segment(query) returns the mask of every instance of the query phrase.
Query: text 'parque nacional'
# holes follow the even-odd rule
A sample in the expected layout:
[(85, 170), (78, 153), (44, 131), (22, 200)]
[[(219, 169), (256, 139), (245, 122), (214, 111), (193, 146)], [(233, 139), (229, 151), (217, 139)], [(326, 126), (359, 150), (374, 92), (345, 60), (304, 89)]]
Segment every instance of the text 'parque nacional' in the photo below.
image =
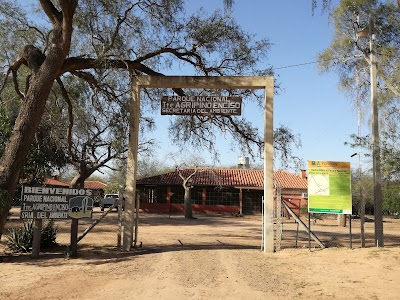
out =
[(222, 96), (163, 96), (161, 99), (161, 115), (232, 115), (241, 115), (242, 97)]
[(92, 189), (76, 188), (44, 187), (38, 186), (22, 186), (21, 205), (21, 210), (20, 215), (21, 219), (44, 219), (91, 218), (93, 207)]

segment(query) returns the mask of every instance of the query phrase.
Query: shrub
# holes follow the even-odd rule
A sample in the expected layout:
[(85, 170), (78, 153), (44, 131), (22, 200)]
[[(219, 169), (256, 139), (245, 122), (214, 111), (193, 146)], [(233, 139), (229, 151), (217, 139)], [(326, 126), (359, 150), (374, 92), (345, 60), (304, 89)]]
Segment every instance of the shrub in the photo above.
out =
[(42, 228), (41, 235), (41, 246), (46, 248), (50, 248), (57, 245), (56, 240), (56, 236), (59, 228), (54, 226), (54, 222), (55, 221), (51, 220), (50, 221), (49, 220), (44, 228)]
[[(6, 235), (7, 241), (7, 248), (14, 252), (32, 252), (33, 236), (33, 221), (31, 220), (23, 223), (23, 228), (11, 228), (9, 231), (9, 235)], [(41, 230), (41, 247), (49, 248), (57, 245), (56, 240), (56, 236), (58, 228), (54, 226), (54, 221), (50, 220)]]
[(13, 228), (9, 229), (9, 235), (6, 235), (7, 241), (7, 248), (12, 251), (15, 252), (29, 252), (32, 250), (33, 234), (33, 223), (32, 221), (28, 221), (23, 223), (23, 227), (21, 228)]

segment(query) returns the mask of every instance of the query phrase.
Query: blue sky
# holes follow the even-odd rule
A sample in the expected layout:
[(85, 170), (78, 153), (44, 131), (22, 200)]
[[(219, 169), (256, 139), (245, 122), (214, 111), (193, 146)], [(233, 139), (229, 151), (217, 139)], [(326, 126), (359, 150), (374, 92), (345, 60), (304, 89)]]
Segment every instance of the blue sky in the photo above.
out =
[[(316, 63), (317, 54), (325, 49), (329, 44), (333, 33), (333, 26), (329, 22), (328, 14), (317, 9), (313, 15), (311, 9), (311, 0), (284, 0), (276, 1), (254, 0), (236, 0), (234, 6), (234, 15), (241, 26), (247, 31), (255, 34), (260, 38), (268, 38), (272, 44), (268, 57), (268, 63), (275, 68), (275, 76), (283, 89), (280, 93), (274, 97), (274, 127), (285, 125), (301, 138), (302, 145), (300, 149), (295, 150), (295, 154), (303, 159), (305, 163), (310, 160), (349, 161), (357, 165), (358, 159), (349, 157), (356, 151), (343, 143), (350, 140), (349, 135), (358, 133), (357, 114), (349, 100), (338, 89), (338, 80), (336, 74), (319, 74)], [(219, 166), (231, 166), (237, 164), (239, 157), (244, 154), (239, 151), (230, 151), (226, 146), (230, 141), (221, 137), (217, 146), (221, 151), (220, 162), (215, 164), (207, 152), (201, 152), (207, 163)], [(162, 137), (157, 155), (160, 161), (166, 161), (166, 153), (178, 151), (168, 143), (167, 131), (162, 128), (169, 122), (168, 116), (160, 116), (157, 121), (158, 129), (154, 136)], [(244, 107), (243, 116), (251, 119), (262, 131), (263, 125), (263, 112), (252, 107)], [(219, 6), (222, 1), (210, 0), (190, 1), (192, 10), (204, 6), (207, 11)], [(172, 71), (171, 75), (181, 75)], [(263, 162), (257, 158), (256, 163)], [(195, 150), (187, 150), (196, 154)], [(276, 163), (275, 168), (281, 167)]]

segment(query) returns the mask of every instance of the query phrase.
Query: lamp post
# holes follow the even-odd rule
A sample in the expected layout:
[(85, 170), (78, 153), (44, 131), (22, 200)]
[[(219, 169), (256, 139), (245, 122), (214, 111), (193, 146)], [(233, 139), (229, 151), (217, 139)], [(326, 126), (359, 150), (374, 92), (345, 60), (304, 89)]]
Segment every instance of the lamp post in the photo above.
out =
[(380, 168), (380, 149), (379, 126), (379, 121), (377, 99), (377, 83), (376, 60), (376, 55), (374, 45), (375, 34), (373, 32), (373, 19), (371, 14), (369, 20), (369, 29), (361, 31), (358, 35), (361, 37), (368, 35), (370, 39), (370, 62), (369, 60), (370, 68), (371, 101), (372, 111), (372, 145), (373, 167), (373, 178), (374, 200), (374, 216), (375, 238), (376, 247), (384, 247), (383, 228), (382, 203), (381, 171)]

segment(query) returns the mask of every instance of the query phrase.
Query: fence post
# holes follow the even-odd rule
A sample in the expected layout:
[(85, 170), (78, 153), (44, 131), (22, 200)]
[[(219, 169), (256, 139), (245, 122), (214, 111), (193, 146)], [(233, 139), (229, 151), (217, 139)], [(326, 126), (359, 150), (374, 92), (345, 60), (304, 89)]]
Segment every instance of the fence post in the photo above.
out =
[(121, 251), (122, 249), (122, 214), (123, 204), (122, 206), (123, 198), (123, 190), (121, 186), (119, 190), (118, 203), (118, 222), (117, 241), (117, 251)]
[(76, 257), (77, 255), (78, 234), (78, 224), (79, 220), (80, 219), (75, 218), (71, 219), (71, 231), (70, 244), (70, 248), (71, 254), (70, 252), (71, 257)]
[(140, 200), (140, 195), (138, 192), (136, 195), (136, 208), (135, 223), (135, 227), (134, 242), (134, 246), (136, 246), (138, 237), (138, 228), (139, 218)]
[(42, 220), (43, 219), (34, 219), (33, 224), (33, 235), (32, 250), (31, 257), (34, 258), (39, 258), (41, 240)]
[(280, 187), (277, 187), (276, 202), (276, 211), (277, 221), (276, 240), (276, 251), (280, 251), (281, 250), (282, 230), (282, 214), (281, 191)]

